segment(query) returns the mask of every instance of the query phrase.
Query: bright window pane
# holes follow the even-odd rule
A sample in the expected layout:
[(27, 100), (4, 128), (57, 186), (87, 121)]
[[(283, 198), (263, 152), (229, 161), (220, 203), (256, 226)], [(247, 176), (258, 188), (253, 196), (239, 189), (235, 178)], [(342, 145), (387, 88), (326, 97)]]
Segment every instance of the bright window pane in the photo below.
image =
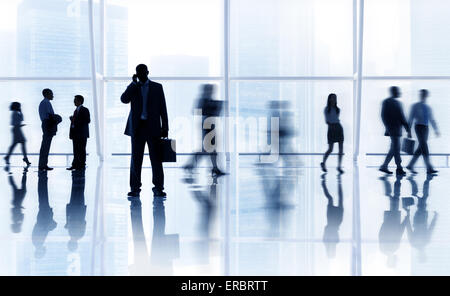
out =
[(32, 0), (26, 0), (21, 1), (13, 0), (0, 2), (0, 54), (1, 58), (0, 65), (0, 76), (21, 76), (44, 77), (62, 76), (77, 77), (90, 75), (90, 55), (88, 12), (88, 1)]
[(445, 0), (365, 0), (364, 42), (364, 75), (450, 75), (450, 57), (448, 53), (450, 49), (450, 41), (447, 37), (450, 33), (450, 22), (448, 15), (450, 8), (450, 2)]
[(162, 1), (150, 0), (132, 0), (128, 1), (108, 0), (106, 33), (107, 37), (107, 75), (129, 76), (135, 73), (136, 64), (144, 63), (148, 65), (152, 76), (220, 76), (221, 70), (223, 41), (223, 2), (219, 0), (196, 0), (192, 1), (178, 0), (168, 0)]
[[(326, 105), (328, 95), (336, 92), (338, 99), (338, 105), (341, 109), (340, 119), (344, 129), (345, 141), (345, 150), (348, 154), (352, 148), (352, 102), (352, 82), (315, 81), (313, 82), (245, 82), (233, 83), (231, 92), (233, 100), (237, 100), (239, 105), (239, 115), (245, 124), (239, 127), (239, 134), (240, 152), (260, 152), (258, 146), (253, 144), (254, 137), (261, 138), (267, 137), (267, 127), (259, 122), (260, 118), (277, 117), (275, 112), (281, 109), (280, 126), (292, 127), (294, 134), (290, 137), (286, 137), (286, 141), (280, 139), (280, 146), (283, 142), (285, 147), (280, 147), (280, 151), (289, 153), (294, 152), (308, 153), (321, 152), (327, 150), (327, 126), (325, 122), (323, 111)], [(270, 143), (267, 139), (264, 143)], [(278, 106), (277, 101), (282, 103)]]
[(352, 53), (352, 8), (353, 0), (321, 0), (317, 1), (279, 0), (249, 0), (245, 1), (233, 0), (231, 4), (231, 74), (237, 76), (318, 75), (351, 75), (353, 62)]

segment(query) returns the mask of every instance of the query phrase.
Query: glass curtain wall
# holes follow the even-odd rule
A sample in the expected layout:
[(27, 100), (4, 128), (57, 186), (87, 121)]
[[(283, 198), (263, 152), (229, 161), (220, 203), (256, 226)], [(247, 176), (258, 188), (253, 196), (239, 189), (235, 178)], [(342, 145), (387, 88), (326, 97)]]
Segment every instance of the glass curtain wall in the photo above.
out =
[[(164, 84), (168, 103), (172, 137), (177, 138), (179, 153), (191, 153), (195, 147), (195, 126), (192, 122), (192, 111), (202, 83), (215, 83), (219, 89), (215, 98), (229, 101), (230, 116), (243, 118), (232, 141), (240, 139), (238, 151), (242, 153), (261, 152), (261, 146), (250, 143), (253, 138), (266, 138), (267, 125), (258, 118), (268, 118), (272, 102), (283, 101), (291, 113), (296, 134), (290, 139), (288, 153), (318, 153), (326, 149), (326, 127), (322, 113), (329, 93), (336, 93), (343, 113), (341, 118), (345, 132), (345, 152), (350, 153), (353, 149), (354, 78), (355, 42), (354, 5), (360, 1), (346, 0), (244, 0), (194, 0), (190, 1), (174, 0), (105, 0), (94, 2), (94, 31), (99, 100), (105, 106), (100, 119), (106, 155), (130, 152), (129, 141), (123, 134), (128, 108), (120, 102), (120, 95), (130, 81), (136, 65), (143, 62), (149, 65), (151, 78)], [(2, 94), (0, 116), (6, 120), (0, 127), (3, 153), (7, 150), (10, 141), (9, 114), (8, 108), (11, 101), (22, 101), (26, 125), (25, 131), (30, 152), (38, 152), (40, 142), (40, 125), (37, 110), (42, 88), (49, 87), (55, 91), (54, 110), (65, 118), (52, 152), (70, 153), (72, 144), (68, 140), (68, 117), (73, 113), (72, 96), (79, 93), (86, 97), (86, 106), (93, 108), (93, 93), (91, 79), (88, 0), (11, 0), (0, 3), (0, 87)], [(430, 144), (432, 153), (447, 153), (450, 149), (447, 139), (450, 122), (445, 115), (450, 106), (447, 98), (450, 67), (448, 32), (449, 22), (446, 16), (450, 4), (444, 0), (364, 0), (364, 25), (361, 130), (361, 154), (385, 152), (387, 143), (379, 117), (380, 102), (386, 97), (388, 86), (399, 85), (404, 93), (402, 99), (406, 112), (418, 98), (418, 89), (430, 89), (430, 102), (442, 132), (442, 138), (432, 138)], [(95, 142), (93, 137), (87, 149), (95, 153)]]

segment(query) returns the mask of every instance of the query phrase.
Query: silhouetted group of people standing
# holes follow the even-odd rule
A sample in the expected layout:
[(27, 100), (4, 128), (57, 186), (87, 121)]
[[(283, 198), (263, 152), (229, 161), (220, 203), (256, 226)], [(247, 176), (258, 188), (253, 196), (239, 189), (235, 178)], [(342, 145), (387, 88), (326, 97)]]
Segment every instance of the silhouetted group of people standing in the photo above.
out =
[[(74, 98), (74, 104), (76, 108), (72, 116), (70, 116), (70, 130), (69, 137), (73, 143), (73, 150), (74, 158), (71, 167), (67, 168), (69, 170), (81, 170), (85, 169), (86, 163), (86, 152), (87, 138), (89, 138), (89, 132), (90, 114), (88, 109), (83, 106), (84, 101), (84, 97), (77, 94)], [(40, 149), (38, 167), (40, 171), (50, 171), (54, 169), (48, 166), (48, 159), (52, 141), (58, 130), (57, 126), (62, 122), (61, 116), (55, 113), (51, 101), (55, 98), (51, 89), (46, 88), (42, 92), (43, 98), (38, 107), (39, 116), (41, 121), (42, 135), (42, 139)], [(27, 157), (26, 140), (22, 130), (24, 117), (21, 111), (21, 104), (18, 102), (13, 102), (10, 107), (12, 113), (11, 120), (13, 139), (12, 143), (5, 158), (6, 164), (10, 165), (10, 157), (16, 145), (21, 144), (22, 147), (23, 159), (27, 166), (32, 165)]]
[[(128, 195), (131, 198), (139, 197), (141, 189), (141, 174), (145, 145), (149, 148), (153, 179), (153, 192), (155, 196), (165, 197), (162, 158), (161, 138), (167, 138), (169, 129), (166, 102), (162, 85), (152, 81), (148, 78), (149, 72), (146, 65), (141, 64), (136, 67), (136, 74), (132, 76), (132, 81), (121, 96), (121, 103), (130, 104), (130, 110), (125, 131), (126, 135), (130, 136), (132, 151), (130, 169), (130, 191)], [(429, 130), (428, 125), (432, 125), (438, 136), (439, 132), (430, 107), (425, 103), (429, 94), (427, 90), (420, 90), (420, 96), (421, 100), (412, 107), (409, 120), (407, 123), (401, 104), (397, 99), (401, 96), (400, 89), (394, 86), (390, 88), (390, 97), (384, 100), (382, 106), (381, 117), (386, 129), (385, 135), (390, 137), (391, 142), (390, 149), (383, 164), (378, 170), (388, 174), (393, 174), (388, 169), (389, 162), (394, 158), (397, 166), (396, 175), (404, 175), (400, 157), (402, 129), (406, 130), (411, 139), (411, 128), (414, 123), (419, 145), (410, 163), (407, 167), (412, 173), (416, 173), (414, 166), (419, 156), (423, 155), (427, 168), (427, 172), (431, 174), (437, 173), (430, 163), (427, 143)], [(70, 118), (70, 130), (69, 137), (72, 141), (74, 158), (71, 166), (67, 170), (84, 170), (86, 166), (86, 147), (89, 136), (90, 112), (84, 105), (84, 97), (77, 94), (74, 98), (75, 111)], [(55, 114), (51, 101), (55, 98), (51, 89), (42, 90), (43, 99), (39, 105), (39, 114), (42, 124), (42, 139), (39, 157), (39, 171), (48, 171), (53, 170), (48, 164), (48, 157), (52, 141), (62, 120), (61, 116)], [(327, 105), (324, 110), (324, 115), (328, 128), (327, 136), (328, 142), (328, 149), (325, 153), (321, 165), (322, 171), (327, 172), (326, 162), (333, 149), (335, 143), (339, 144), (338, 164), (337, 169), (339, 173), (343, 173), (342, 164), (344, 136), (344, 131), (339, 119), (341, 111), (337, 103), (337, 95), (332, 93), (328, 96)], [(13, 102), (10, 107), (12, 114), (11, 120), (13, 140), (5, 159), (8, 166), (11, 153), (18, 144), (22, 145), (23, 160), (29, 167), (30, 163), (27, 156), (26, 141), (22, 128), (24, 119), (19, 102)], [(222, 107), (221, 102), (213, 100), (212, 96), (215, 90), (213, 85), (204, 85), (202, 94), (196, 105), (202, 110), (203, 123), (206, 118), (219, 115)], [(215, 150), (210, 154), (213, 167), (213, 175), (219, 176), (225, 174), (217, 167), (217, 154)], [(201, 153), (195, 155), (184, 168), (188, 170), (193, 170)], [(202, 140), (215, 126), (211, 125), (209, 129), (203, 129)]]
[[(69, 170), (81, 170), (85, 169), (86, 163), (86, 152), (87, 138), (89, 138), (89, 132), (90, 114), (88, 109), (83, 106), (84, 101), (84, 97), (80, 95), (75, 95), (74, 100), (74, 104), (76, 108), (72, 116), (70, 116), (70, 128), (69, 137), (72, 141), (74, 158), (71, 167), (67, 168)], [(41, 126), (43, 134), (39, 157), (39, 171), (48, 171), (53, 169), (48, 166), (48, 157), (52, 140), (57, 132), (57, 126), (62, 120), (61, 116), (55, 114), (51, 102), (54, 97), (52, 90), (48, 89), (44, 89), (42, 93), (44, 97), (39, 106), (39, 113), (42, 124)]]

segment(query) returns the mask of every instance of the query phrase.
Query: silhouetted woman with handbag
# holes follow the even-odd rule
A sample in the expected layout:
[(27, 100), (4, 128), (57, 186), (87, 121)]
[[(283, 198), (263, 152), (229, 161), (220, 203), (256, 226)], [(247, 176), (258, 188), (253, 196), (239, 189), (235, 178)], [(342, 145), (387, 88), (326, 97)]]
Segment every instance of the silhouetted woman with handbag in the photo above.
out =
[(328, 97), (327, 105), (324, 111), (325, 119), (328, 126), (328, 131), (327, 135), (329, 148), (325, 153), (321, 165), (323, 172), (327, 172), (326, 165), (327, 159), (332, 152), (333, 151), (334, 143), (339, 143), (338, 165), (337, 169), (340, 174), (345, 173), (342, 169), (343, 146), (344, 138), (344, 134), (342, 126), (339, 119), (340, 111), (339, 107), (337, 105), (337, 98), (336, 94), (331, 93)]

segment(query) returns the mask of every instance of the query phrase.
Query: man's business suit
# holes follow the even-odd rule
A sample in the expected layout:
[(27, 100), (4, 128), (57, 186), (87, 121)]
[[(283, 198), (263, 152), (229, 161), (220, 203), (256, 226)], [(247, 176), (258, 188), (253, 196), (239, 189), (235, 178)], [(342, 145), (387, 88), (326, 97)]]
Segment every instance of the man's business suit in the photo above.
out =
[(81, 169), (85, 167), (86, 163), (86, 148), (87, 140), (89, 137), (89, 132), (90, 114), (89, 110), (82, 105), (80, 105), (74, 112), (72, 117), (70, 130), (69, 137), (73, 142), (73, 148), (74, 158), (72, 164), (72, 168), (77, 169)]
[(39, 113), (42, 123), (41, 127), (42, 127), (43, 134), (40, 151), (39, 158), (39, 169), (47, 167), (48, 161), (48, 157), (53, 136), (55, 136), (57, 132), (57, 126), (61, 121), (61, 117), (55, 114), (54, 113), (52, 106), (49, 99), (45, 98), (40, 102), (39, 108)]
[(401, 169), (400, 142), (400, 138), (402, 135), (402, 127), (404, 127), (410, 135), (410, 129), (404, 115), (403, 109), (401, 103), (397, 99), (393, 98), (388, 98), (383, 101), (381, 114), (382, 120), (384, 124), (386, 129), (385, 136), (389, 136), (391, 139), (391, 146), (384, 163), (382, 166), (386, 168), (394, 156), (397, 167), (397, 169)]
[[(130, 171), (130, 183), (131, 191), (136, 192), (140, 192), (141, 182), (141, 173), (143, 157), (146, 143), (149, 148), (153, 179), (152, 180), (154, 185), (157, 190), (164, 190), (164, 176), (161, 158), (161, 150), (160, 139), (163, 134), (167, 134), (168, 129), (168, 117), (164, 93), (162, 85), (153, 81), (147, 80), (147, 86), (140, 83), (132, 82), (121, 96), (121, 101), (126, 104), (131, 103), (125, 134), (131, 137), (132, 149), (132, 153)], [(147, 87), (145, 92), (148, 94), (145, 99), (142, 94), (143, 87)]]

